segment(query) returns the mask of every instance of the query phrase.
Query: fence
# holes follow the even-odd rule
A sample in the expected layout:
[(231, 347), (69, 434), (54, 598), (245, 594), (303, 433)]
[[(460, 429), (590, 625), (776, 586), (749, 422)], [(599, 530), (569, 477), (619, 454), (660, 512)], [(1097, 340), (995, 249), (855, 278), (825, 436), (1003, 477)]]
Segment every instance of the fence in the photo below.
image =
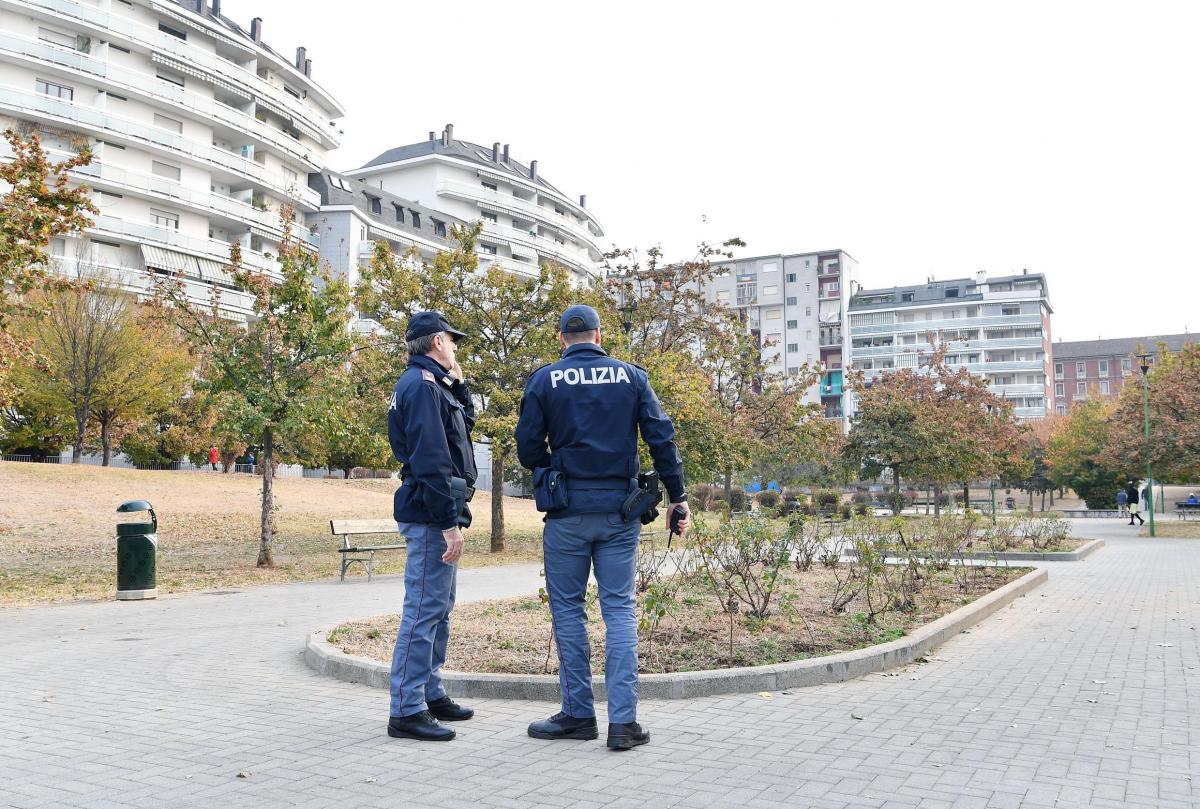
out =
[[(196, 465), (186, 460), (165, 464), (135, 465), (122, 455), (112, 457), (108, 466), (112, 468), (132, 469), (140, 471), (171, 471), (194, 472), (212, 471), (210, 464)], [(278, 464), (275, 470), (275, 478), (345, 479), (345, 470), (331, 470), (324, 468), (310, 468), (294, 464)], [(72, 459), (68, 453), (40, 457), (24, 454), (0, 455), (0, 462), (57, 464), (72, 465)], [(360, 479), (367, 478), (390, 478), (393, 473), (387, 470), (376, 470), (356, 469), (353, 477)], [(259, 472), (259, 466), (255, 464), (236, 463), (231, 473), (255, 475)], [(80, 458), (80, 465), (103, 466), (103, 460), (100, 456), (85, 455)], [(217, 463), (218, 470), (223, 473), (226, 465)]]

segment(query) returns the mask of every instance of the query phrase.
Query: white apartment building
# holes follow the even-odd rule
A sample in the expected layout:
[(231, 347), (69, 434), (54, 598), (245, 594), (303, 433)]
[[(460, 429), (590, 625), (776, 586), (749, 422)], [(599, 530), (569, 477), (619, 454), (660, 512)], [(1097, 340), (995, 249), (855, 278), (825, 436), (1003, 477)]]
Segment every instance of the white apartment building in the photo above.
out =
[(511, 158), (509, 145), (487, 147), (455, 139), (452, 124), (448, 124), (439, 137), (433, 130), (426, 141), (393, 148), (345, 175), (466, 222), (484, 221), (479, 247), (483, 266), (496, 265), (521, 274), (536, 275), (541, 264), (552, 261), (567, 267), (580, 283), (599, 274), (602, 252), (596, 241), (605, 235), (601, 223), (586, 207), (586, 196), (571, 198), (540, 176), (537, 159), (526, 165)]
[(0, 126), (39, 133), (52, 158), (59, 159), (85, 143), (95, 154), (92, 163), (75, 174), (92, 189), (100, 214), (81, 239), (60, 239), (50, 247), (58, 265), (68, 272), (80, 261), (109, 273), (132, 291), (145, 291), (153, 273), (182, 273), (194, 298), (207, 301), (214, 285), (222, 290), (222, 303), (230, 317), (246, 316), (250, 299), (232, 290), (224, 266), (233, 243), (240, 244), (245, 264), (273, 272), (282, 233), (278, 209), (286, 203), (297, 209), (297, 234), (315, 250), (318, 238), (299, 225), (320, 206), (320, 193), (307, 184), (308, 173), (321, 170), (327, 152), (338, 145), (340, 133), (335, 123), (345, 110), (311, 78), (311, 61), (302, 47), (288, 60), (262, 42), (263, 22), (256, 17), (247, 31), (221, 14), (220, 0), (0, 0)]
[(705, 288), (708, 302), (729, 306), (744, 312), (750, 329), (759, 337), (763, 359), (773, 373), (797, 375), (805, 364), (822, 369), (820, 381), (808, 392), (807, 401), (822, 404), (826, 418), (846, 421), (843, 400), (843, 362), (848, 353), (844, 328), (846, 301), (857, 272), (857, 262), (843, 250), (754, 257), (714, 263), (723, 271)]
[(980, 272), (975, 277), (882, 289), (860, 290), (849, 302), (849, 359), (854, 368), (863, 370), (868, 380), (899, 368), (917, 368), (933, 344), (948, 344), (947, 361), (953, 367), (963, 367), (986, 378), (995, 392), (1013, 401), (1016, 416), (1024, 419), (1043, 418), (1051, 401), (1051, 309), (1045, 276), (1038, 274), (992, 277)]

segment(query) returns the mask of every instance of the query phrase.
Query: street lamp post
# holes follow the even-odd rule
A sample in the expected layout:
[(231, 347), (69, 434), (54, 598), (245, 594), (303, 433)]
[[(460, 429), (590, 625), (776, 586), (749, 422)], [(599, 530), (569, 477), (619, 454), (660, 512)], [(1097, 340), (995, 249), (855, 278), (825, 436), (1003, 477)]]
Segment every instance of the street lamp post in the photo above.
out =
[[(990, 479), (991, 519), (992, 526), (996, 525), (996, 509), (995, 480), (994, 457), (994, 444), (989, 440), (990, 455), (991, 457), (991, 468), (989, 469)], [(993, 431), (993, 413), (994, 405), (990, 402), (987, 406), (989, 418), (989, 438)]]
[(1150, 433), (1148, 387), (1148, 372), (1150, 364), (1151, 353), (1139, 353), (1140, 366), (1143, 376), (1143, 402), (1147, 484), (1146, 489), (1146, 505), (1149, 512), (1149, 533), (1152, 538), (1156, 536), (1155, 521), (1153, 502), (1153, 480), (1150, 453)]

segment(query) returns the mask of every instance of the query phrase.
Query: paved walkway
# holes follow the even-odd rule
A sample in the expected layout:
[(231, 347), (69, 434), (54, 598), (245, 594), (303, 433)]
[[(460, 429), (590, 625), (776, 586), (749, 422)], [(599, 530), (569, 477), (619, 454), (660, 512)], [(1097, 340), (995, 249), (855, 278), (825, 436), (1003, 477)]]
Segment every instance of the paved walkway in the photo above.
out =
[[(478, 715), (450, 745), (431, 745), (385, 738), (386, 692), (318, 677), (305, 668), (300, 652), (306, 631), (324, 623), (396, 609), (401, 596), (399, 579), (283, 586), (176, 597), (140, 604), (97, 603), (0, 612), (0, 806), (22, 807), (596, 807), (1184, 807), (1200, 805), (1200, 675), (1196, 641), (1200, 619), (1200, 540), (1137, 539), (1113, 521), (1076, 523), (1080, 535), (1105, 537), (1110, 544), (1083, 563), (1052, 563), (1050, 583), (938, 650), (931, 662), (899, 673), (782, 693), (643, 703), (640, 717), (654, 732), (650, 746), (613, 755), (599, 742), (544, 743), (525, 737), (525, 724), (556, 709), (545, 703), (475, 701)], [(535, 566), (463, 571), (459, 597), (473, 599), (533, 591), (539, 583)]]

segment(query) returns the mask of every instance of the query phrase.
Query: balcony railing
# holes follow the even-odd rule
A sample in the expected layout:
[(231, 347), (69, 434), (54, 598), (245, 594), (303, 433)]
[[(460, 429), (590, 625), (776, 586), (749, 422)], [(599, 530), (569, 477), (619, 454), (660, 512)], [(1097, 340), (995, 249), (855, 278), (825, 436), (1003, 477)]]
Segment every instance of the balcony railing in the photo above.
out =
[(439, 195), (449, 195), (475, 203), (484, 202), (490, 206), (525, 219), (531, 219), (549, 228), (566, 233), (572, 238), (586, 244), (594, 259), (599, 259), (601, 252), (585, 228), (572, 223), (568, 224), (563, 218), (555, 214), (552, 208), (548, 208), (512, 195), (490, 190), (477, 185), (450, 180), (445, 180), (438, 183), (436, 191)]
[(335, 128), (319, 120), (309, 108), (282, 89), (271, 84), (253, 72), (222, 58), (214, 53), (189, 45), (177, 38), (118, 14), (114, 14), (71, 0), (0, 0), (0, 6), (13, 6), (25, 12), (31, 7), (84, 24), (106, 39), (114, 34), (123, 39), (136, 42), (149, 49), (171, 53), (180, 59), (212, 72), (248, 89), (253, 96), (260, 96), (285, 110), (301, 123), (306, 134), (318, 141), (325, 141), (326, 148), (336, 148), (340, 142)]
[[(75, 277), (81, 270), (91, 276), (99, 276), (104, 280), (134, 294), (150, 296), (153, 292), (152, 275), (144, 270), (70, 257), (58, 256), (52, 258), (52, 267), (60, 274)], [(246, 315), (253, 311), (253, 295), (221, 286), (221, 309), (228, 314)], [(185, 295), (195, 303), (208, 304), (211, 300), (212, 285), (190, 278), (183, 278)]]
[(990, 386), (990, 390), (997, 395), (1013, 397), (1016, 396), (1045, 395), (1045, 385), (1034, 383), (1023, 383), (1021, 384), (994, 384)]
[[(148, 223), (141, 223), (106, 215), (99, 215), (88, 231), (140, 244), (146, 242), (159, 244), (171, 249), (205, 257), (224, 263), (229, 261), (231, 244), (219, 240), (194, 236)], [(267, 258), (264, 254), (242, 247), (243, 265), (265, 272), (278, 281), (281, 277), (276, 259)]]
[(285, 197), (297, 198), (315, 208), (319, 207), (319, 194), (311, 188), (297, 188), (280, 175), (270, 172), (254, 161), (213, 145), (192, 141), (177, 133), (111, 114), (102, 109), (80, 105), (57, 98), (29, 92), (0, 87), (0, 107), (15, 110), (20, 114), (49, 119), (53, 122), (90, 129), (114, 140), (125, 140), (183, 155), (206, 165), (231, 172), (238, 176), (247, 177)]
[(562, 263), (573, 270), (588, 273), (591, 268), (590, 262), (578, 253), (572, 254), (567, 250), (565, 245), (560, 245), (551, 239), (508, 226), (488, 221), (484, 221), (483, 232), (496, 239), (510, 243), (514, 242), (529, 250), (546, 256)]
[(13, 54), (25, 57), (36, 63), (47, 62), (96, 77), (129, 93), (149, 96), (164, 104), (182, 108), (203, 119), (219, 121), (238, 131), (256, 138), (286, 157), (303, 164), (308, 170), (315, 171), (321, 167), (294, 139), (253, 116), (191, 91), (157, 79), (152, 73), (136, 71), (94, 58), (88, 55), (46, 43), (0, 33), (0, 53)]
[(1003, 326), (1038, 325), (1042, 322), (1038, 314), (1022, 314), (1018, 315), (1002, 315), (942, 320), (926, 320), (885, 324), (858, 325), (850, 324), (851, 335), (887, 334), (891, 333), (920, 332), (945, 329), (978, 328), (989, 326)]

